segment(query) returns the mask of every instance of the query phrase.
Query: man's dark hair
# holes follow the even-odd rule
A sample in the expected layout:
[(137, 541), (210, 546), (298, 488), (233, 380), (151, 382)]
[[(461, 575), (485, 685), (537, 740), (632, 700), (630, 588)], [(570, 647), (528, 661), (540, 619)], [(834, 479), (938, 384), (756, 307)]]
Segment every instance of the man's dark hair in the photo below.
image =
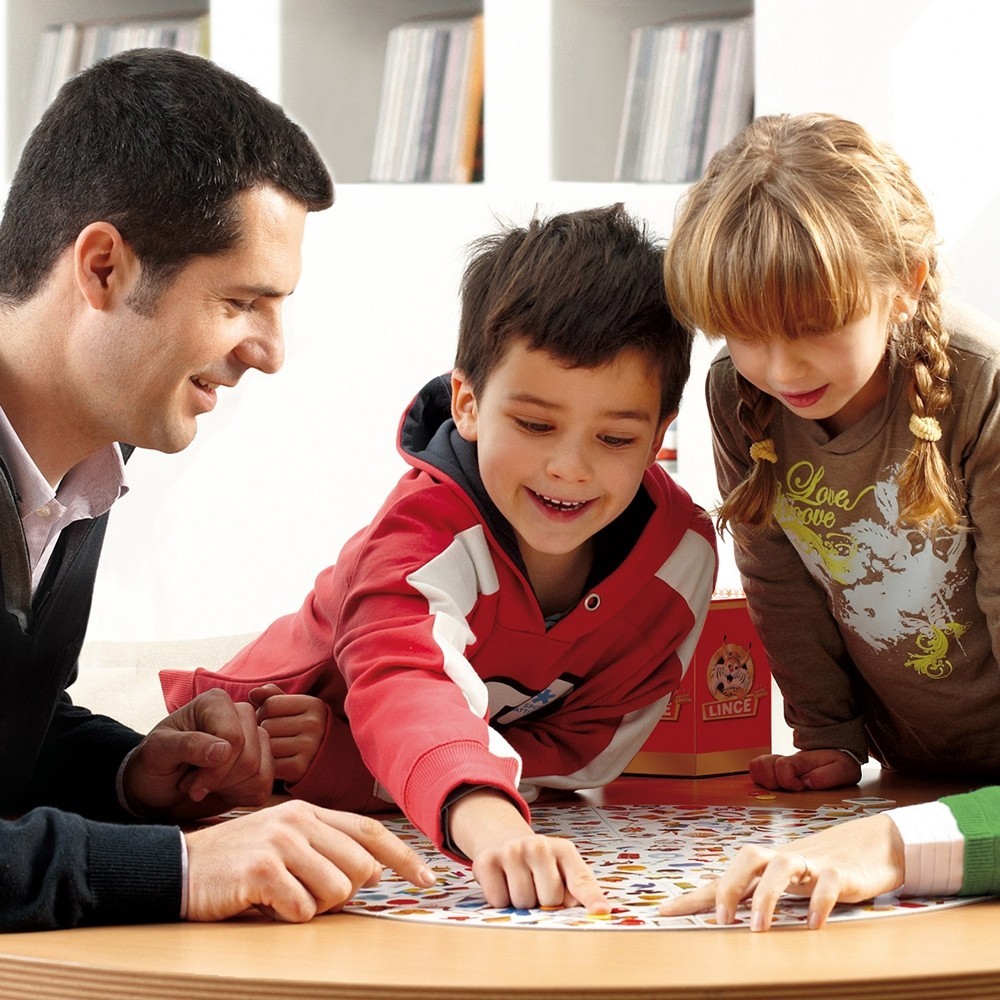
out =
[(511, 343), (520, 338), (530, 349), (543, 350), (571, 367), (598, 367), (615, 359), (623, 350), (633, 348), (645, 355), (661, 380), (661, 418), (677, 408), (690, 371), (692, 335), (677, 323), (666, 302), (662, 272), (663, 246), (619, 204), (557, 215), (545, 220), (533, 219), (526, 228), (511, 227), (473, 242), (462, 284), (462, 308), (455, 366), (480, 394)]
[(163, 287), (193, 256), (219, 254), (233, 247), (241, 237), (242, 219), (234, 196), (259, 186), (274, 185), (313, 211), (328, 207), (333, 202), (333, 185), (327, 168), (303, 130), (247, 83), (204, 58), (164, 49), (138, 49), (105, 59), (66, 82), (27, 140), (14, 176), (0, 226), (0, 299), (15, 304), (28, 300), (44, 283), (58, 257), (87, 225), (98, 220), (113, 223), (136, 254), (143, 269), (143, 286)]

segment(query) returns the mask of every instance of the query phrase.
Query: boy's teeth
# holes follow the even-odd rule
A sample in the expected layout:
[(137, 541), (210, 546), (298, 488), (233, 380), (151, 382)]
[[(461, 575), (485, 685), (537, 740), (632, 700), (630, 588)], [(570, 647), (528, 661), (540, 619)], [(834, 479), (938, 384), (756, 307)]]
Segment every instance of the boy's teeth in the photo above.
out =
[(546, 504), (565, 510), (572, 510), (583, 506), (583, 501), (575, 502), (563, 501), (540, 494), (539, 495)]

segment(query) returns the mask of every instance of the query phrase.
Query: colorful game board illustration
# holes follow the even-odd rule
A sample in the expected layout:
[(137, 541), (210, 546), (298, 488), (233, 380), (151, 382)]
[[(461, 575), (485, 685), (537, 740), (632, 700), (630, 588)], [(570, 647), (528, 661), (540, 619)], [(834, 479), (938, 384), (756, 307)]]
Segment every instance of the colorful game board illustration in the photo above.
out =
[[(344, 912), (398, 919), (493, 926), (562, 929), (654, 929), (721, 928), (710, 913), (686, 917), (659, 917), (658, 904), (720, 875), (740, 846), (750, 843), (777, 845), (848, 819), (879, 811), (858, 804), (814, 809), (794, 809), (752, 806), (619, 806), (561, 805), (533, 809), (533, 826), (539, 833), (571, 838), (595, 872), (613, 905), (610, 916), (590, 917), (582, 907), (555, 910), (488, 907), (469, 867), (442, 856), (406, 819), (386, 819), (386, 825), (424, 857), (437, 876), (437, 885), (424, 891), (387, 872), (379, 886), (361, 890)], [(833, 921), (905, 914), (974, 902), (979, 898), (882, 898), (858, 905), (839, 904), (829, 919)], [(790, 895), (783, 897), (775, 913), (773, 926), (806, 925), (807, 900)], [(734, 924), (726, 927), (748, 926), (748, 914)]]

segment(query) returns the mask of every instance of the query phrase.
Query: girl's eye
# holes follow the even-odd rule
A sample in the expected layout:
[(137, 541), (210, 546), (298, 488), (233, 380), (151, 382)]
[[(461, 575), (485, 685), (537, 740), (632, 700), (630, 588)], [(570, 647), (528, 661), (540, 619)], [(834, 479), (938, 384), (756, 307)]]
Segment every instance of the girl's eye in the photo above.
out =
[(540, 421), (533, 421), (515, 417), (514, 421), (517, 426), (528, 433), (537, 434), (544, 434), (552, 429), (551, 425), (545, 423)]

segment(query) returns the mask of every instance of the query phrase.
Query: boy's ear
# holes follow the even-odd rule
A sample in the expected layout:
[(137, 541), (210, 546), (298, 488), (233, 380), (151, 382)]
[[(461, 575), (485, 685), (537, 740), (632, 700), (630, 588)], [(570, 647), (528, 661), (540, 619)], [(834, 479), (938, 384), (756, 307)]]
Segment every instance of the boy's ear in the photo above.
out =
[(473, 442), (477, 441), (478, 434), (477, 425), (477, 405), (474, 391), (462, 372), (454, 370), (451, 377), (452, 395), (451, 413), (460, 434), (466, 441)]
[(647, 459), (646, 466), (648, 468), (654, 464), (661, 449), (667, 428), (677, 416), (679, 411), (675, 410), (664, 418), (659, 425), (653, 439)]
[(73, 260), (75, 281), (82, 295), (91, 307), (98, 310), (106, 309), (114, 302), (123, 298), (132, 285), (138, 273), (138, 262), (133, 252), (114, 225), (101, 221), (87, 225), (78, 235), (74, 245)]

